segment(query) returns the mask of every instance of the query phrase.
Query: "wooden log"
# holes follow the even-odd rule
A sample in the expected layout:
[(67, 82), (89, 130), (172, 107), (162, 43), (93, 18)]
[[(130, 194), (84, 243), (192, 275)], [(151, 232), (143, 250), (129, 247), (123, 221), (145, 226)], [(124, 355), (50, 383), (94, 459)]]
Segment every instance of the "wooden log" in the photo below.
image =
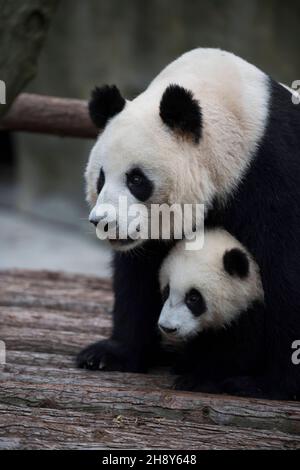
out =
[[(75, 354), (83, 347), (91, 342), (109, 337), (111, 327), (111, 319), (108, 312), (111, 308), (112, 301), (111, 282), (93, 277), (68, 275), (41, 271), (29, 272), (15, 271), (0, 272), (0, 299), (1, 313), (0, 317), (1, 339), (5, 340), (7, 349), (65, 354)], [(83, 326), (86, 321), (87, 327)]]
[[(300, 435), (300, 408), (298, 403), (282, 403), (240, 399), (231, 397), (217, 397), (210, 395), (193, 394), (174, 392), (170, 390), (173, 382), (173, 377), (160, 371), (146, 375), (142, 374), (129, 374), (105, 372), (90, 372), (74, 369), (74, 361), (72, 357), (60, 356), (52, 354), (22, 353), (15, 351), (9, 351), (7, 360), (8, 364), (0, 376), (6, 380), (17, 380), (24, 383), (37, 384), (41, 383), (56, 384), (90, 388), (99, 387), (108, 389), (108, 394), (113, 398), (114, 394), (109, 389), (114, 389), (122, 384), (122, 388), (132, 392), (142, 390), (164, 390), (168, 396), (174, 393), (175, 397), (180, 394), (182, 402), (164, 399), (161, 405), (163, 409), (171, 408), (166, 413), (176, 419), (180, 413), (184, 414), (184, 418), (193, 421), (214, 424), (224, 424), (261, 429), (274, 429)], [(155, 408), (153, 401), (149, 403), (148, 414), (161, 415), (160, 408)], [(102, 399), (106, 402), (107, 398), (99, 395), (99, 407)], [(119, 403), (115, 402), (116, 410)], [(43, 372), (41, 376), (41, 365)]]
[(99, 131), (95, 128), (90, 119), (87, 108), (87, 102), (82, 100), (52, 97), (26, 93), (22, 93), (17, 97), (7, 113), (0, 122), (0, 129), (4, 129), (14, 131), (21, 131), (50, 134), (61, 136), (88, 138), (96, 138)]
[(14, 364), (10, 362), (12, 357), (8, 354), (7, 364), (2, 372), (0, 369), (0, 377), (4, 380), (16, 380), (25, 383), (37, 384), (42, 383), (57, 384), (57, 383), (71, 386), (75, 385), (80, 387), (82, 385), (89, 387), (94, 387), (100, 385), (105, 388), (114, 388), (119, 387), (122, 383), (122, 389), (135, 390), (139, 389), (160, 390), (164, 389), (170, 390), (173, 380), (173, 376), (164, 374), (164, 371), (148, 374), (133, 374), (127, 373), (102, 371), (100, 375), (98, 371), (87, 371), (75, 368), (74, 359), (74, 355), (67, 367), (59, 368), (59, 361), (51, 365), (44, 363), (42, 375), (40, 366)]
[(4, 407), (0, 405), (0, 449), (65, 449), (183, 449), (187, 450), (230, 449), (295, 449), (299, 447), (299, 438), (295, 436), (291, 437), (277, 432), (245, 429), (241, 428), (237, 430), (233, 428), (225, 426), (205, 425), (183, 421), (179, 428), (172, 419), (156, 417), (119, 415), (112, 413), (84, 413), (76, 411), (45, 409), (32, 409), (19, 406)]
[(93, 314), (98, 315), (102, 310), (106, 311), (111, 308), (112, 301), (111, 282), (106, 280), (100, 279), (95, 277), (83, 276), (42, 271), (30, 271), (15, 270), (11, 271), (0, 272), (0, 305), (20, 307), (31, 309), (36, 308), (45, 308), (52, 311), (52, 310), (76, 312), (81, 314), (85, 313), (89, 315)]
[(46, 352), (73, 355), (80, 351), (83, 347), (92, 342), (107, 338), (107, 336), (96, 331), (89, 334), (85, 333), (80, 333), (69, 331), (56, 331), (45, 329), (19, 328), (6, 327), (1, 327), (1, 338), (4, 339), (7, 348), (28, 351)]
[(27, 285), (39, 286), (39, 282), (46, 286), (50, 287), (61, 286), (67, 289), (72, 289), (74, 288), (83, 290), (87, 288), (91, 290), (91, 291), (100, 289), (106, 292), (111, 292), (111, 281), (94, 276), (66, 273), (58, 271), (36, 270), (13, 269), (3, 270), (5, 271), (0, 270), (1, 285), (4, 282), (11, 284), (18, 285), (22, 282)]
[(223, 396), (206, 395), (198, 393), (176, 392), (170, 389), (171, 378), (166, 377), (162, 381), (160, 376), (113, 373), (84, 372), (75, 370), (66, 374), (64, 381), (61, 371), (45, 370), (45, 377), (39, 368), (16, 368), (8, 364), (1, 373), (0, 403), (4, 405), (17, 405), (38, 408), (45, 408), (71, 410), (96, 413), (113, 412), (117, 414), (133, 416), (149, 416), (172, 419), (178, 422), (186, 421), (207, 424), (279, 431), (298, 436), (300, 449), (300, 412), (298, 404), (292, 403), (267, 402), (259, 400), (249, 400)]
[[(76, 374), (84, 374), (86, 378), (90, 378), (99, 377), (98, 371), (86, 371), (79, 369), (74, 369), (74, 355), (28, 351), (17, 351), (9, 349), (7, 352), (7, 363), (10, 367), (12, 366), (19, 367), (22, 371), (22, 366), (39, 367), (40, 371), (42, 367), (46, 371), (49, 369), (58, 371), (59, 373), (63, 368), (67, 373)], [(161, 368), (151, 370), (151, 374), (141, 375), (131, 374), (133, 375), (135, 383), (138, 377), (147, 380), (147, 383), (150, 383), (155, 375), (154, 383), (158, 375), (161, 380), (160, 384), (168, 383), (168, 388), (170, 388), (173, 381), (173, 377), (167, 371), (166, 367), (159, 367)], [(106, 377), (106, 373), (111, 378), (111, 373), (109, 372), (102, 371), (101, 377)], [(114, 373), (112, 378), (118, 377), (118, 373)], [(120, 373), (119, 379), (123, 378), (123, 373)], [(82, 380), (82, 375), (79, 379)]]
[(21, 351), (9, 349), (7, 352), (7, 364), (21, 365), (38, 366), (41, 368), (48, 367), (54, 367), (58, 369), (68, 369), (74, 367), (74, 356), (70, 355), (53, 353), (46, 353), (31, 351)]
[(76, 353), (85, 345), (109, 334), (111, 326), (110, 310), (112, 305), (111, 283), (94, 277), (58, 273), (22, 271), (0, 272), (0, 339), (5, 341), (7, 349), (7, 364), (0, 367), (0, 448), (11, 449), (70, 448), (97, 449), (120, 448), (213, 449), (242, 449), (246, 448), (269, 449), (300, 448), (300, 403), (278, 402), (172, 391), (173, 377), (163, 369), (152, 371), (146, 375), (79, 370), (75, 368), (74, 359)]
[(41, 308), (37, 308), (25, 309), (21, 307), (8, 306), (10, 307), (1, 307), (0, 325), (0, 329), (5, 328), (10, 328), (19, 329), (19, 335), (22, 329), (34, 329), (58, 331), (69, 331), (90, 334), (93, 329), (97, 335), (97, 331), (103, 335), (109, 335), (111, 330), (111, 315), (101, 307), (98, 308), (97, 313), (87, 316), (75, 311), (65, 310), (62, 315), (61, 310)]

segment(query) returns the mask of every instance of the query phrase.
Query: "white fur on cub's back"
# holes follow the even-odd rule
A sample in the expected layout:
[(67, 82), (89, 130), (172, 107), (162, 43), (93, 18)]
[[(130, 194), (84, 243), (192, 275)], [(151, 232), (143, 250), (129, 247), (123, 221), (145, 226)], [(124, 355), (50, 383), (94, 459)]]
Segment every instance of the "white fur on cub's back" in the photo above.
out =
[[(205, 299), (208, 310), (199, 319), (199, 326), (201, 330), (210, 327), (218, 328), (228, 324), (255, 301), (263, 302), (264, 295), (258, 266), (249, 253), (239, 242), (226, 231), (221, 229), (206, 230), (203, 249), (195, 251), (186, 251), (185, 246), (185, 241), (180, 241), (172, 250), (162, 265), (160, 272), (160, 282), (162, 290), (168, 283), (170, 287), (170, 296), (173, 292), (174, 297), (178, 299), (184, 299), (185, 293), (194, 288), (199, 290)], [(247, 277), (242, 279), (237, 276), (231, 276), (225, 270), (223, 264), (224, 253), (234, 248), (238, 248), (246, 253), (249, 261), (249, 273)]]
[[(91, 155), (86, 174), (88, 200), (93, 204), (97, 198), (96, 184), (101, 164), (112, 165), (120, 171), (125, 171), (131, 163), (148, 166), (152, 169), (155, 183), (160, 177), (168, 190), (162, 192), (161, 203), (190, 203), (201, 202), (209, 205), (215, 196), (222, 200), (226, 198), (238, 184), (249, 165), (265, 129), (267, 120), (269, 97), (268, 77), (254, 66), (230, 53), (215, 49), (196, 49), (183, 55), (169, 65), (155, 78), (144, 92), (132, 101), (127, 103), (123, 111), (112, 119), (99, 137)], [(159, 115), (159, 104), (164, 91), (171, 84), (177, 84), (191, 90), (201, 107), (203, 119), (203, 132), (198, 146), (188, 139), (181, 139), (163, 123)]]

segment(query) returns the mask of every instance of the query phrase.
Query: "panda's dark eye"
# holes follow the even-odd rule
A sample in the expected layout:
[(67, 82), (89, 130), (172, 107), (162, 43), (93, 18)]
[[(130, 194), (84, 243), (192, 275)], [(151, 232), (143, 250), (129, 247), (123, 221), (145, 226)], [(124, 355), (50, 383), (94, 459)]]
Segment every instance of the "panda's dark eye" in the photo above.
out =
[(135, 186), (140, 185), (143, 183), (143, 177), (139, 174), (133, 174), (128, 177), (128, 183)]
[(126, 182), (127, 186), (132, 194), (140, 201), (145, 202), (151, 195), (153, 191), (153, 184), (140, 168), (134, 168), (127, 173), (126, 174)]
[(164, 304), (169, 297), (170, 291), (169, 285), (166, 285), (162, 292), (162, 300)]
[(185, 297), (185, 303), (190, 310), (195, 316), (199, 316), (203, 314), (207, 310), (206, 303), (201, 293), (196, 289), (190, 289), (192, 290), (188, 291)]
[(98, 195), (99, 195), (105, 183), (105, 176), (103, 168), (101, 168), (99, 176), (97, 182), (97, 191)]
[(188, 302), (190, 304), (194, 304), (198, 301), (201, 296), (201, 294), (195, 289), (191, 289), (186, 295), (186, 302)]

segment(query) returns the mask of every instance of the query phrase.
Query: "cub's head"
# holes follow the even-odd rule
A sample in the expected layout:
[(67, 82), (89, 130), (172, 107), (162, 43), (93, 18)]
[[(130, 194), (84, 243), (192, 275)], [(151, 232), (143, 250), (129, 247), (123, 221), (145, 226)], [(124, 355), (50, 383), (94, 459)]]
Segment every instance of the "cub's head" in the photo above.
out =
[(244, 247), (227, 232), (220, 230), (206, 231), (203, 250), (195, 251), (186, 251), (184, 242), (179, 242), (171, 252), (162, 265), (160, 273), (160, 283), (164, 304), (158, 324), (163, 335), (171, 340), (186, 340), (209, 328), (222, 328), (228, 325), (256, 301), (263, 302), (263, 291), (258, 266)]

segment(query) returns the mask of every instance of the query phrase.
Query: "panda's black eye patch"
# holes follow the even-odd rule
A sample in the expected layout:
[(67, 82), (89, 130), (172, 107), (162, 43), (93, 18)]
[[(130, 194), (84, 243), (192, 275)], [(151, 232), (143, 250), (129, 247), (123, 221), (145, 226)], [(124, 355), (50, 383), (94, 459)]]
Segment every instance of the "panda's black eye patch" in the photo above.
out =
[(206, 303), (201, 293), (196, 289), (192, 289), (186, 293), (185, 298), (185, 303), (186, 305), (193, 314), (195, 316), (199, 316), (203, 314), (207, 309)]
[(143, 202), (144, 202), (151, 197), (153, 190), (153, 185), (152, 181), (148, 178), (140, 168), (137, 167), (130, 170), (126, 175), (126, 182), (127, 186), (134, 197)]
[(166, 285), (162, 292), (162, 300), (164, 304), (169, 297), (170, 291), (169, 285)]
[(97, 182), (97, 191), (98, 195), (99, 195), (105, 183), (105, 176), (103, 168), (101, 168), (99, 176)]

